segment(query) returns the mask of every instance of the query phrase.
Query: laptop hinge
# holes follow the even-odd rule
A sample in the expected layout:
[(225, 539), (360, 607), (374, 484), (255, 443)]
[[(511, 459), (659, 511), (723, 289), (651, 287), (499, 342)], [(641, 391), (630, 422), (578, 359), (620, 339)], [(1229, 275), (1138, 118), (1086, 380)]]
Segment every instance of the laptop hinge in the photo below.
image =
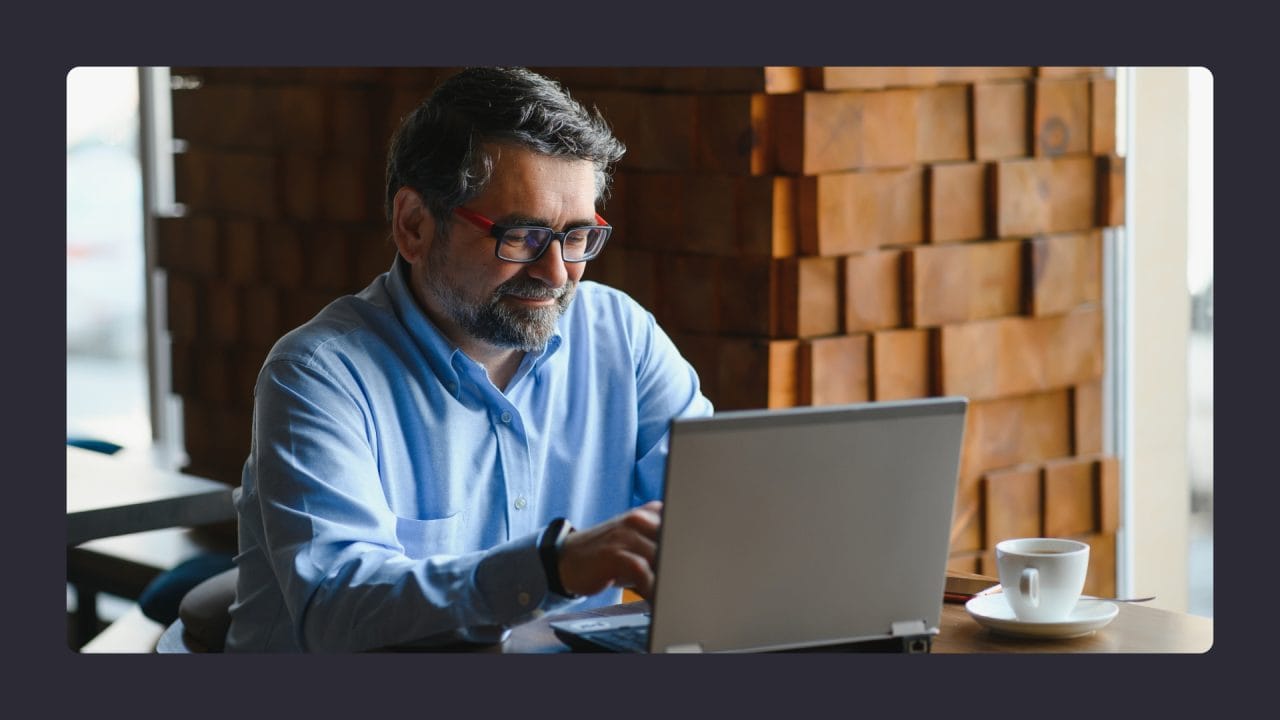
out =
[(891, 635), (895, 637), (926, 634), (927, 630), (924, 620), (918, 620), (898, 621), (891, 623)]
[(665, 650), (666, 653), (702, 653), (703, 651), (702, 646), (698, 643), (682, 643), (667, 646)]

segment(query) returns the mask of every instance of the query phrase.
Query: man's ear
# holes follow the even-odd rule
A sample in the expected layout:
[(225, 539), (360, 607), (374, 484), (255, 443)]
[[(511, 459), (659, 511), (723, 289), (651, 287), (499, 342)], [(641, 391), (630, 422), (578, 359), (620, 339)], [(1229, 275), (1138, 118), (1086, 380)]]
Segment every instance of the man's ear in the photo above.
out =
[(393, 238), (400, 254), (409, 262), (413, 263), (426, 256), (435, 235), (435, 222), (432, 214), (423, 202), (420, 194), (409, 187), (400, 187), (394, 198), (391, 224)]

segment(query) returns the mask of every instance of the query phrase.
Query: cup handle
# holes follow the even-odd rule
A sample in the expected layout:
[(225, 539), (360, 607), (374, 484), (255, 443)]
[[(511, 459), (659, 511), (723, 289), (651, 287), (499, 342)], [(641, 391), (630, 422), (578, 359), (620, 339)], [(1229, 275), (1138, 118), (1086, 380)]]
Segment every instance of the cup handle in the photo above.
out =
[(1038, 577), (1038, 570), (1035, 568), (1024, 568), (1019, 579), (1019, 592), (1027, 601), (1031, 607), (1038, 607), (1039, 584)]

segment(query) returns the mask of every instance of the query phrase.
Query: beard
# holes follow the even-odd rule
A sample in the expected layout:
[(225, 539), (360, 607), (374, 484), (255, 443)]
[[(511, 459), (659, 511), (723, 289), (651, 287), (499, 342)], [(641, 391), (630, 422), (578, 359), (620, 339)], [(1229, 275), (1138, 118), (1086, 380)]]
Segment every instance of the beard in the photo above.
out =
[[(569, 280), (560, 288), (551, 288), (531, 277), (518, 275), (502, 283), (485, 299), (474, 302), (445, 273), (437, 271), (443, 266), (429, 256), (427, 278), (428, 291), (434, 295), (449, 318), (473, 338), (495, 346), (530, 352), (541, 352), (555, 331), (556, 323), (569, 307), (576, 293), (577, 281)], [(553, 299), (555, 304), (542, 307), (524, 307), (503, 301), (507, 295), (530, 299)], [(428, 252), (434, 255), (437, 245)]]

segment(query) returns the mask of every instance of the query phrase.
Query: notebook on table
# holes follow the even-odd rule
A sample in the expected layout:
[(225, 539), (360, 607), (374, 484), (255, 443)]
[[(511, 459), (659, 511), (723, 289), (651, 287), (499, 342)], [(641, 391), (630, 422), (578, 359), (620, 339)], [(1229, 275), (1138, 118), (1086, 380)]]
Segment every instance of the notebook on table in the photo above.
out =
[(967, 399), (948, 397), (834, 406), (723, 412), (709, 417), (672, 420), (654, 586), (649, 612), (558, 620), (550, 623), (557, 637), (574, 649), (644, 652), (745, 652), (854, 650), (927, 651), (940, 621)]

